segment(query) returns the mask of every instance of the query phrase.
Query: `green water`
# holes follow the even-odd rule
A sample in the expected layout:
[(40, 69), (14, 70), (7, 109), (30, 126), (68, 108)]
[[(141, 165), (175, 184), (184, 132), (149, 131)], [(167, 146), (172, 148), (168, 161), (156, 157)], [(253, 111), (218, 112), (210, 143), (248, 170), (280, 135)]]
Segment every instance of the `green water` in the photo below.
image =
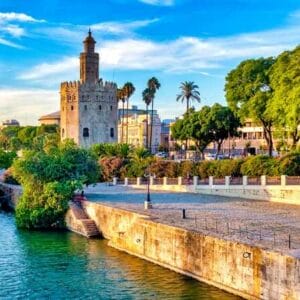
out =
[(72, 233), (64, 232), (57, 233), (53, 232), (32, 232), (20, 231), (15, 228), (14, 215), (0, 212), (0, 299), (217, 299), (226, 300), (238, 298), (215, 288), (197, 281), (118, 251), (107, 246), (106, 240), (89, 240)]

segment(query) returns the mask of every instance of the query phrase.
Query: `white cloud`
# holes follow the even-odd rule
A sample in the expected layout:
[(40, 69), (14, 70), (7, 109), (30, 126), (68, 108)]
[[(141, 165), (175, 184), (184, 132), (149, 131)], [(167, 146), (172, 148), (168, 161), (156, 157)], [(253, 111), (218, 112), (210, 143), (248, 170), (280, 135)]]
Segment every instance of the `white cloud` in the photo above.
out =
[(58, 91), (47, 90), (41, 89), (0, 89), (0, 120), (12, 119), (16, 119), (21, 122), (21, 125), (37, 124), (38, 118), (42, 115), (55, 111), (59, 109), (59, 96)]
[(12, 42), (0, 37), (0, 44), (11, 47), (21, 49), (23, 49), (23, 46), (17, 44), (13, 42)]
[(152, 5), (163, 6), (171, 6), (175, 4), (175, 0), (138, 0), (141, 2)]
[[(276, 30), (218, 38), (209, 38), (203, 39), (195, 37), (182, 37), (171, 41), (159, 42), (136, 38), (125, 38), (118, 40), (112, 40), (102, 41), (99, 49), (101, 60), (101, 65), (104, 69), (129, 70), (156, 70), (176, 73), (197, 72), (203, 74), (209, 69), (215, 69), (225, 66), (228, 61), (245, 59), (245, 58), (276, 55), (282, 51), (288, 49), (295, 47), (300, 39), (300, 27), (296, 26)], [(61, 78), (72, 79), (79, 78), (73, 75), (78, 74), (78, 57), (72, 57), (70, 58), (65, 58), (57, 62), (45, 63), (36, 66), (20, 75), (20, 79), (49, 80), (49, 76)]]
[(0, 12), (0, 23), (5, 23), (14, 21), (21, 22), (45, 22), (45, 20), (41, 20), (33, 18), (33, 17), (23, 13), (18, 13), (12, 12), (6, 13)]

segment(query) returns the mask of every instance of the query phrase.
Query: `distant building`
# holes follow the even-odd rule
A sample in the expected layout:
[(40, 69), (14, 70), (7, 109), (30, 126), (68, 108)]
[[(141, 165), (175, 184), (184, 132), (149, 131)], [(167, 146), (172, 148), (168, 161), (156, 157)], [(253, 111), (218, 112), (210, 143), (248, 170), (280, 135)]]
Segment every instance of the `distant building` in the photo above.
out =
[[(125, 143), (127, 142), (132, 145), (138, 147), (147, 147), (147, 113), (136, 113), (128, 115), (128, 124), (127, 121), (127, 115), (121, 118), (118, 127), (118, 139), (119, 143)], [(152, 141), (152, 153), (157, 152), (160, 144), (161, 130), (161, 122), (159, 117), (156, 112), (153, 116)], [(148, 147), (150, 144), (150, 139), (151, 119), (151, 115), (149, 112), (148, 117)], [(128, 136), (126, 135), (128, 131)]]
[(95, 42), (90, 30), (84, 42), (84, 51), (80, 55), (80, 81), (68, 82), (62, 82), (60, 90), (61, 98), (60, 113), (61, 117), (60, 122), (61, 139), (73, 139), (79, 146), (88, 147), (97, 143), (113, 143), (118, 141), (117, 133), (118, 111), (118, 102), (116, 96), (117, 84), (110, 82), (104, 82), (99, 77), (99, 54), (95, 52)]
[(166, 119), (162, 121), (161, 126), (161, 134), (160, 143), (161, 147), (162, 147), (167, 150), (170, 150), (171, 146), (171, 124), (175, 123), (173, 119)]
[(45, 115), (41, 116), (38, 120), (40, 125), (56, 125), (60, 126), (60, 111), (58, 111)]
[(20, 126), (20, 124), (17, 120), (13, 119), (9, 120), (6, 120), (1, 123), (1, 128), (11, 127), (15, 126), (13, 127), (16, 127)]

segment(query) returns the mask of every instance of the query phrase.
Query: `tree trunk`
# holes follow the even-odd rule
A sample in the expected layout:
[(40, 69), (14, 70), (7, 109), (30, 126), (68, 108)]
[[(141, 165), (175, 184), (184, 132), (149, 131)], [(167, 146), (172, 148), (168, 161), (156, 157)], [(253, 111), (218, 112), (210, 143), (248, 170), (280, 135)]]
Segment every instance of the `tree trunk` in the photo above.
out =
[(148, 128), (148, 105), (146, 105), (146, 149), (149, 150), (148, 143), (148, 134), (149, 136), (148, 131), (149, 131)]
[(298, 142), (300, 138), (298, 134), (298, 129), (296, 129), (291, 133), (292, 141), (292, 149), (295, 149)]
[(121, 143), (125, 142), (124, 141), (124, 122), (125, 110), (124, 103), (122, 100), (122, 111), (121, 126)]
[(271, 158), (273, 155), (273, 144), (272, 129), (272, 125), (270, 123), (264, 122), (262, 120), (263, 128), (263, 134), (265, 139), (267, 143), (268, 149), (268, 154)]
[(128, 119), (129, 104), (129, 98), (127, 98), (127, 112), (126, 121), (127, 125), (126, 130), (126, 144), (128, 144), (128, 123), (129, 117)]
[(153, 128), (153, 116), (154, 102), (154, 98), (152, 99), (151, 108), (151, 117), (150, 132), (150, 137), (149, 146), (151, 154), (153, 152), (152, 149), (152, 144)]
[(220, 153), (221, 148), (222, 144), (223, 141), (218, 141), (217, 144), (217, 151), (215, 159), (217, 160)]
[[(189, 142), (188, 144), (188, 139), (186, 139), (185, 144), (185, 159), (187, 159), (187, 154), (188, 148)], [(186, 112), (188, 116), (189, 113), (189, 98), (186, 98), (187, 106), (187, 111)]]

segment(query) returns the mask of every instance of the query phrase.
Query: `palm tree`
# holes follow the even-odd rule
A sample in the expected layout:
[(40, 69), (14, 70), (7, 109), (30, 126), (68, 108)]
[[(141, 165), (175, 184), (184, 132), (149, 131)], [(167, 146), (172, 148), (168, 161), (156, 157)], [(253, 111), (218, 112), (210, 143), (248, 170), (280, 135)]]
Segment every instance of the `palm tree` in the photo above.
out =
[(149, 150), (149, 146), (148, 141), (149, 137), (148, 128), (148, 109), (154, 96), (153, 95), (153, 91), (148, 88), (147, 88), (143, 91), (142, 95), (144, 103), (145, 101), (146, 107), (146, 149)]
[(127, 119), (126, 136), (126, 142), (128, 145), (128, 119), (129, 103), (129, 99), (135, 91), (135, 89), (134, 85), (130, 82), (126, 82), (123, 88), (124, 92), (127, 102), (127, 114), (126, 119)]
[(120, 120), (121, 118), (121, 143), (123, 143), (123, 131), (124, 123), (123, 121), (125, 109), (125, 99), (126, 101), (125, 95), (123, 87), (122, 89), (117, 89), (117, 99), (118, 101), (122, 101), (122, 114)]
[(153, 77), (149, 79), (147, 85), (149, 89), (152, 93), (153, 96), (151, 100), (151, 116), (150, 133), (150, 151), (152, 154), (152, 141), (153, 123), (153, 119), (154, 103), (154, 99), (156, 92), (160, 87), (161, 85), (156, 77)]
[(186, 101), (186, 107), (187, 105), (186, 111), (188, 114), (190, 106), (190, 101), (192, 101), (194, 100), (200, 103), (201, 99), (200, 98), (200, 92), (198, 91), (199, 87), (194, 82), (188, 81), (184, 81), (186, 82), (182, 82), (180, 86), (181, 92), (181, 93), (177, 95), (176, 101), (177, 101), (181, 100), (182, 102)]
[[(190, 105), (190, 101), (192, 101), (194, 100), (200, 103), (201, 99), (200, 98), (200, 92), (198, 91), (199, 87), (194, 82), (190, 81), (184, 81), (186, 82), (182, 82), (180, 86), (181, 92), (181, 93), (177, 95), (176, 101), (177, 101), (181, 100), (182, 102), (186, 101), (186, 113), (189, 114)], [(188, 138), (186, 141), (185, 150), (185, 155), (187, 159), (187, 151), (186, 153), (188, 146)]]

